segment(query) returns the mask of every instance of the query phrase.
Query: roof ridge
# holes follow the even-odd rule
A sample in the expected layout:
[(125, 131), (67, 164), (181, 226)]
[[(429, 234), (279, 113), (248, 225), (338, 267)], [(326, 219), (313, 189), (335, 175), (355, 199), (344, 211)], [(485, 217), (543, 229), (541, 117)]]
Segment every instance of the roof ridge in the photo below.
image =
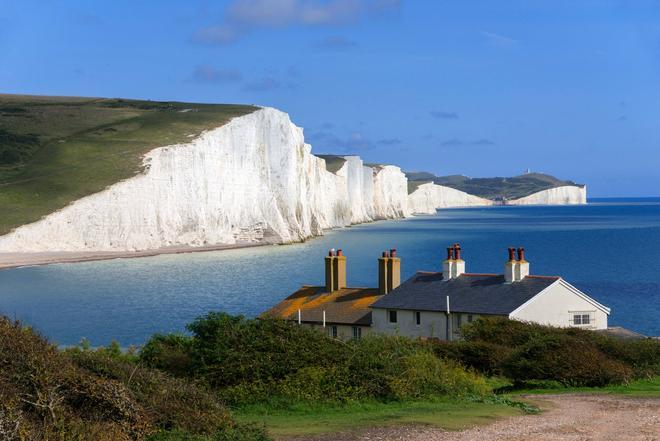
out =
[(502, 276), (503, 278), (503, 274), (487, 273), (463, 273), (462, 276)]
[(561, 278), (561, 276), (557, 276), (539, 275), (527, 275), (526, 278), (528, 277), (530, 278), (549, 279), (557, 279)]

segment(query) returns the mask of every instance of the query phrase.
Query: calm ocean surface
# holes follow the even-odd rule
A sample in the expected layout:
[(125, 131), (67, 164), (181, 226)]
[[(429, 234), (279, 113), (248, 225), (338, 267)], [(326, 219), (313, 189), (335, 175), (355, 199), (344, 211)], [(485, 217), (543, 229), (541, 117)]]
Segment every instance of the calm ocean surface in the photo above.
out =
[(154, 332), (183, 331), (186, 323), (212, 309), (255, 316), (304, 284), (323, 284), (323, 257), (331, 247), (342, 248), (348, 257), (348, 279), (351, 286), (377, 286), (376, 258), (383, 249), (397, 248), (402, 260), (402, 277), (407, 278), (417, 270), (439, 270), (446, 246), (454, 241), (462, 244), (468, 272), (502, 272), (507, 246), (525, 246), (532, 274), (559, 275), (611, 309), (610, 325), (622, 326), (650, 335), (660, 334), (660, 198), (639, 199), (598, 199), (585, 206), (545, 207), (499, 207), (443, 210), (436, 215), (395, 221), (385, 221), (338, 230), (301, 244), (235, 250), (23, 268), (0, 271), (0, 312), (34, 326), (53, 341), (64, 345), (75, 344), (84, 336), (94, 345), (106, 344), (115, 339), (123, 346), (142, 343)]

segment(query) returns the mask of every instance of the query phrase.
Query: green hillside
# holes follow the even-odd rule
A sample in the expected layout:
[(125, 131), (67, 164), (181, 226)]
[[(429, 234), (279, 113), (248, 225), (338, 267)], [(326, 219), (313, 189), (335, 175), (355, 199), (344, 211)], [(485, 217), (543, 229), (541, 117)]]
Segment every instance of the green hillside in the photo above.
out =
[(562, 186), (583, 186), (568, 180), (561, 180), (550, 175), (539, 173), (528, 173), (523, 175), (512, 177), (472, 178), (461, 175), (452, 175), (439, 177), (427, 172), (405, 172), (409, 180), (409, 192), (413, 191), (420, 185), (427, 182), (431, 182), (460, 190), (470, 194), (493, 200), (510, 199), (517, 199), (539, 191)]
[(112, 184), (141, 172), (142, 155), (155, 147), (188, 141), (204, 131), (224, 124), (234, 117), (244, 115), (257, 110), (255, 106), (202, 104), (95, 98), (26, 96), (0, 94), (0, 220), (0, 234), (5, 234), (15, 227), (37, 220), (77, 199), (102, 190)]

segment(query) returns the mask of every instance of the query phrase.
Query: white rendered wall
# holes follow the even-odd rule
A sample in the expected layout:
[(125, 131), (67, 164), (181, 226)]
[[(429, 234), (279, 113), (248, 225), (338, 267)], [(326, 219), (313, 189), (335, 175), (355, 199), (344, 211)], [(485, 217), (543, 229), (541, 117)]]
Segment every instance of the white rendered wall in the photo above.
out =
[(514, 311), (510, 316), (511, 319), (530, 322), (559, 327), (567, 327), (572, 326), (571, 323), (573, 312), (590, 312), (595, 321), (592, 325), (586, 326), (580, 326), (586, 329), (607, 329), (608, 323), (608, 315), (588, 301), (584, 299), (560, 282), (556, 282), (518, 311)]

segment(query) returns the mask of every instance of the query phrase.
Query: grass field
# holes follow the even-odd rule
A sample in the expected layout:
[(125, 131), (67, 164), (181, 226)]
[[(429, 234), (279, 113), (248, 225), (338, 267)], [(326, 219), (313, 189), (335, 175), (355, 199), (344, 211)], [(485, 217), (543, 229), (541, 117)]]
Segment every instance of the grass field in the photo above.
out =
[(513, 398), (520, 395), (539, 394), (580, 393), (613, 394), (618, 394), (639, 397), (660, 398), (660, 377), (656, 377), (651, 379), (636, 380), (626, 385), (612, 385), (600, 388), (569, 388), (557, 386), (548, 388), (546, 384), (540, 384), (538, 388), (523, 389), (507, 394)]
[(46, 97), (0, 94), (0, 231), (1, 235), (20, 225), (35, 221), (77, 199), (102, 190), (112, 184), (141, 172), (141, 157), (155, 147), (188, 141), (205, 130), (221, 126), (232, 118), (256, 111), (254, 106), (179, 103), (96, 98)]
[(490, 422), (503, 417), (522, 414), (522, 410), (503, 404), (495, 404), (437, 399), (430, 401), (396, 402), (387, 403), (373, 402), (355, 403), (343, 405), (319, 405), (312, 407), (307, 403), (296, 406), (279, 409), (268, 405), (247, 406), (234, 410), (233, 414), (239, 422), (250, 422), (265, 425), (270, 434), (276, 438), (333, 433), (383, 425), (419, 424), (436, 426), (449, 430), (458, 430)]

